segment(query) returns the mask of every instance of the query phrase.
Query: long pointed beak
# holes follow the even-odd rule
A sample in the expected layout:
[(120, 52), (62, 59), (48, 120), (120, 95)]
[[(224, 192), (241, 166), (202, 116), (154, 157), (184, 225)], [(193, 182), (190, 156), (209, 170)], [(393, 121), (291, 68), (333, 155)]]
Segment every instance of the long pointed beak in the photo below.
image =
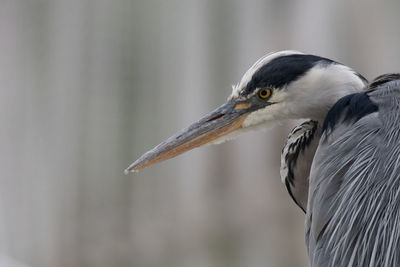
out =
[(127, 173), (135, 171), (177, 156), (191, 149), (202, 146), (230, 133), (242, 127), (243, 122), (247, 116), (248, 112), (254, 110), (250, 102), (239, 102), (229, 101), (205, 116), (185, 129), (172, 136), (144, 154), (127, 168), (124, 173)]

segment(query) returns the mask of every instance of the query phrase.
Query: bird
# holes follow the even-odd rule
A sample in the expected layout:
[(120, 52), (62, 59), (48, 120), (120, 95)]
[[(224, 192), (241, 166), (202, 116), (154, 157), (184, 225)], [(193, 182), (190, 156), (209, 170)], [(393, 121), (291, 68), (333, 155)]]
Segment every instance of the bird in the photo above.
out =
[(305, 214), (305, 238), (310, 266), (314, 267), (347, 266), (400, 266), (400, 74), (392, 73), (381, 75), (370, 82), (355, 70), (334, 60), (296, 51), (287, 50), (267, 54), (254, 63), (232, 89), (232, 93), (225, 103), (189, 126), (164, 141), (140, 157), (126, 169), (126, 173), (139, 170), (207, 144), (217, 144), (232, 139), (246, 131), (268, 127), (279, 121), (301, 119), (306, 120), (290, 132), (282, 150), (280, 176), (292, 199)]

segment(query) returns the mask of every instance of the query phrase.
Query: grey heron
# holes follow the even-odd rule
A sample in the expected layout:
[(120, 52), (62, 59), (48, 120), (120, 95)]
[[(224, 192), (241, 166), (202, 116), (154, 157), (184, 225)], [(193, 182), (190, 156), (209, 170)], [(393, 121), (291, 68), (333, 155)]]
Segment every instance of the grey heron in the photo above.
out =
[(219, 143), (232, 138), (245, 131), (267, 126), (277, 121), (289, 119), (308, 119), (304, 123), (294, 128), (288, 137), (281, 156), (281, 177), (294, 201), (306, 213), (306, 242), (311, 266), (400, 266), (400, 74), (382, 75), (369, 84), (364, 77), (349, 67), (329, 59), (293, 51), (282, 51), (269, 54), (258, 60), (245, 74), (233, 90), (226, 103), (146, 153), (127, 168), (127, 172), (134, 171), (176, 156), (191, 149), (210, 143)]

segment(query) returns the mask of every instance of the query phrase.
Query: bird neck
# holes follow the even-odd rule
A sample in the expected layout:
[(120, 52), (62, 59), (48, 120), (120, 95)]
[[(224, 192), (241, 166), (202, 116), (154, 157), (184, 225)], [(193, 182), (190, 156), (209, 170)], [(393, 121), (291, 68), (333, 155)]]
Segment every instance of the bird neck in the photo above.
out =
[(338, 64), (334, 64), (326, 67), (322, 67), (314, 68), (308, 72), (305, 76), (292, 84), (288, 90), (291, 91), (288, 95), (294, 95), (293, 100), (294, 103), (291, 107), (296, 118), (306, 118), (318, 121), (320, 125), (322, 125), (324, 118), (332, 106), (341, 98), (350, 94), (360, 92), (365, 88), (367, 81), (359, 74), (346, 66)]

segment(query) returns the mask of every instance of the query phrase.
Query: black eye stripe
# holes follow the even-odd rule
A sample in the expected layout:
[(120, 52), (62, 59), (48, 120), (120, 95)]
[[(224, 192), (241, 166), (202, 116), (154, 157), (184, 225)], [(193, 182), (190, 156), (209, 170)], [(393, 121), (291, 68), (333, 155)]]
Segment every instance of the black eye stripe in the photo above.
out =
[(244, 96), (253, 92), (258, 88), (272, 87), (279, 89), (288, 84), (298, 79), (302, 76), (316, 64), (324, 64), (327, 66), (331, 64), (337, 63), (329, 59), (311, 55), (296, 54), (294, 55), (289, 55), (277, 57), (258, 69), (253, 75), (251, 80), (240, 94)]

